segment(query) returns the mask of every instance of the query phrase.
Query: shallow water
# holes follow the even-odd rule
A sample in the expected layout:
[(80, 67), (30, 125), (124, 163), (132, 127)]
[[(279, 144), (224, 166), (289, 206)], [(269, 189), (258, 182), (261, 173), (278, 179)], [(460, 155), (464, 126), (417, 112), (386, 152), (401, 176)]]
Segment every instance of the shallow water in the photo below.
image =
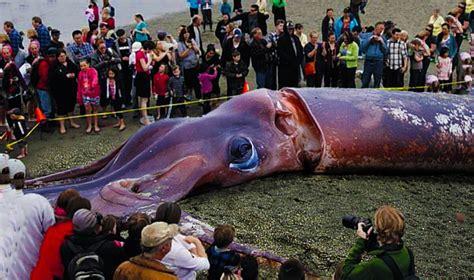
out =
[[(31, 28), (31, 17), (38, 16), (42, 18), (44, 24), (53, 28), (58, 29), (62, 32), (61, 39), (66, 42), (70, 41), (72, 31), (88, 25), (84, 12), (87, 8), (89, 1), (83, 0), (0, 0), (0, 22), (12, 21), (16, 29), (24, 31)], [(142, 13), (146, 20), (155, 17), (168, 13), (184, 10), (187, 6), (185, 0), (119, 0), (110, 2), (115, 9), (116, 26), (121, 26), (133, 23), (133, 17), (134, 13)], [(100, 8), (103, 1), (97, 1)]]

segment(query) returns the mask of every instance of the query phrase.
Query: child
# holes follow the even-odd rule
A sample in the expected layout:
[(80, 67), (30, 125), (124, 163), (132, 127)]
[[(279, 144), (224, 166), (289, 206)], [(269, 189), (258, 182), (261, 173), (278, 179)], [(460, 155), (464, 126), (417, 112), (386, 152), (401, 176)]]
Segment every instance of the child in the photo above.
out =
[(248, 66), (241, 60), (241, 56), (239, 51), (234, 51), (232, 54), (232, 61), (228, 62), (225, 68), (225, 75), (227, 79), (229, 88), (229, 92), (231, 96), (240, 95), (243, 91), (245, 80), (245, 78), (248, 74)]
[(220, 8), (220, 11), (222, 15), (226, 14), (230, 15), (232, 11), (231, 5), (228, 2), (228, 0), (223, 0)]
[(90, 25), (96, 21), (94, 13), (93, 6), (91, 3), (88, 7), (88, 9), (86, 9), (85, 14), (89, 24)]
[[(108, 100), (113, 107), (115, 112), (122, 110), (122, 84), (120, 80), (118, 80), (119, 74), (118, 76), (119, 70), (115, 67), (113, 67), (108, 70), (107, 75), (106, 88), (107, 92), (106, 95)], [(118, 117), (118, 122), (113, 127), (119, 129), (120, 132), (126, 129), (124, 118), (122, 113), (116, 113), (117, 119)]]
[(410, 63), (411, 61), (410, 70), (410, 77), (409, 84), (410, 90), (417, 92), (422, 92), (424, 91), (422, 87), (424, 86), (425, 79), (422, 72), (423, 66), (422, 62), (423, 58), (423, 53), (421, 40), (417, 38), (410, 42)]
[[(170, 100), (168, 93), (168, 88), (169, 76), (167, 75), (168, 69), (167, 65), (161, 64), (159, 67), (158, 72), (154, 75), (153, 80), (153, 95), (157, 96), (157, 100), (156, 105), (159, 106), (163, 106), (168, 105)], [(157, 110), (157, 115), (156, 120), (160, 119), (160, 117), (165, 117), (168, 107), (162, 107)]]
[(214, 244), (206, 250), (210, 265), (210, 268), (208, 272), (208, 280), (219, 280), (222, 274), (226, 271), (232, 271), (234, 267), (238, 265), (240, 261), (240, 256), (235, 252), (231, 251), (228, 247), (233, 242), (235, 235), (235, 230), (233, 226), (227, 224), (216, 226), (214, 233)]
[[(186, 91), (184, 80), (184, 76), (181, 76), (180, 68), (177, 66), (175, 66), (172, 71), (173, 75), (169, 80), (168, 83), (168, 90), (170, 93), (171, 99), (170, 103), (172, 103), (173, 98), (175, 98), (175, 102), (178, 103), (184, 103), (185, 101), (184, 95)], [(178, 108), (181, 112), (182, 117), (186, 117), (187, 115), (187, 110), (185, 105), (183, 104), (177, 106)], [(168, 109), (172, 110), (172, 106)], [(173, 112), (171, 111), (171, 115)]]
[(433, 75), (428, 75), (426, 78), (425, 87), (426, 85), (426, 91), (429, 92), (435, 93), (439, 92), (440, 84), (437, 76)]
[[(201, 84), (201, 92), (204, 100), (209, 100), (213, 91), (213, 80), (216, 79), (218, 73), (217, 69), (217, 65), (212, 68), (208, 68), (208, 72), (204, 72), (199, 74), (198, 78)], [(211, 108), (210, 101), (205, 101), (203, 105), (203, 115), (204, 115), (211, 111)]]
[[(78, 76), (78, 80), (77, 101), (79, 105), (84, 105), (86, 110), (86, 114), (97, 114), (98, 110), (99, 103), (100, 97), (100, 88), (98, 78), (98, 72), (93, 68), (91, 68), (89, 62), (86, 60), (80, 60), (80, 68), (81, 70)], [(98, 115), (86, 117), (87, 123), (86, 133), (90, 134), (92, 130), (92, 122), (94, 123), (94, 132), (101, 132), (98, 123)]]
[[(8, 125), (14, 136), (16, 140), (20, 140), (24, 138), (28, 133), (28, 129), (26, 125), (25, 117), (21, 114), (20, 109), (14, 108), (7, 112), (7, 119)], [(25, 158), (28, 154), (28, 150), (27, 143), (24, 139), (18, 143), (20, 150), (20, 154), (16, 158), (19, 159)]]
[(440, 52), (440, 56), (438, 57), (437, 70), (437, 75), (440, 85), (441, 91), (447, 92), (447, 93), (451, 92), (452, 87), (450, 84), (452, 80), (451, 78), (452, 70), (452, 60), (449, 56), (449, 49), (445, 47), (443, 47)]

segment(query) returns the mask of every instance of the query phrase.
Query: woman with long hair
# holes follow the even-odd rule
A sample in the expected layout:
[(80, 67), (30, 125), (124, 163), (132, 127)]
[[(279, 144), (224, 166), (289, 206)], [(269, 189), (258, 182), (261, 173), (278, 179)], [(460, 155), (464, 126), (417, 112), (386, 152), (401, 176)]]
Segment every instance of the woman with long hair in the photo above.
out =
[(152, 52), (155, 47), (155, 43), (151, 41), (145, 41), (142, 45), (142, 49), (136, 53), (136, 65), (135, 63), (136, 75), (135, 80), (136, 94), (138, 97), (138, 104), (141, 109), (141, 113), (142, 117), (141, 122), (145, 125), (149, 125), (150, 123), (148, 116), (146, 107), (151, 94), (151, 86), (150, 71), (150, 67), (152, 63)]
[(340, 69), (342, 82), (342, 88), (356, 88), (355, 81), (355, 76), (357, 68), (359, 48), (357, 44), (354, 40), (351, 32), (346, 31), (342, 34), (343, 42), (340, 47), (339, 54), (339, 59), (341, 63)]
[(201, 89), (200, 84), (198, 78), (199, 71), (198, 70), (199, 64), (199, 60), (200, 52), (199, 47), (194, 40), (190, 36), (190, 34), (187, 29), (182, 29), (179, 35), (178, 49), (179, 57), (181, 60), (184, 71), (184, 76), (186, 87), (188, 91), (188, 95), (192, 96), (190, 91), (194, 90), (195, 97), (199, 99), (201, 98)]
[[(71, 61), (69, 59), (65, 50), (61, 50), (58, 52), (57, 61), (52, 66), (50, 73), (50, 84), (51, 92), (56, 104), (57, 114), (62, 117), (73, 116), (77, 98), (77, 77), (80, 69)], [(59, 130), (61, 134), (66, 134), (65, 120), (59, 120), (60, 127)], [(73, 119), (69, 119), (70, 128), (80, 128), (80, 125), (76, 123)]]
[(323, 54), (325, 63), (324, 67), (325, 71), (324, 76), (324, 87), (337, 87), (339, 74), (338, 71), (338, 65), (339, 61), (338, 52), (338, 48), (336, 40), (336, 37), (334, 33), (328, 33), (328, 41), (324, 43), (322, 54)]

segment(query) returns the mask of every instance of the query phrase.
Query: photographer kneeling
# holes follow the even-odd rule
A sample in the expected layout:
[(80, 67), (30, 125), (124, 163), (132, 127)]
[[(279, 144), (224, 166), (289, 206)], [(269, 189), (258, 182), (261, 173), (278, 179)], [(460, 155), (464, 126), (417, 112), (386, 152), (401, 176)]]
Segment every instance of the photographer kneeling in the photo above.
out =
[[(413, 253), (403, 243), (401, 239), (404, 233), (405, 227), (405, 219), (403, 214), (398, 210), (389, 206), (382, 206), (376, 212), (374, 216), (374, 226), (372, 227), (369, 219), (363, 220), (353, 216), (351, 221), (344, 217), (343, 223), (346, 227), (352, 222), (354, 228), (357, 223), (357, 233), (358, 237), (344, 262), (342, 279), (418, 279), (415, 275)], [(364, 252), (374, 257), (365, 262), (361, 262), (362, 256)]]

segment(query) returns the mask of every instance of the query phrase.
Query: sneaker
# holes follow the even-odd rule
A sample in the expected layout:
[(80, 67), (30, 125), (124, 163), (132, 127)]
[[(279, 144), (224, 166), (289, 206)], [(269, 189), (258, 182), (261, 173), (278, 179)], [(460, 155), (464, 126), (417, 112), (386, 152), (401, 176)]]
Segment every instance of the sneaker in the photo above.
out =
[(193, 99), (192, 95), (185, 95), (183, 96), (186, 101), (191, 101)]

